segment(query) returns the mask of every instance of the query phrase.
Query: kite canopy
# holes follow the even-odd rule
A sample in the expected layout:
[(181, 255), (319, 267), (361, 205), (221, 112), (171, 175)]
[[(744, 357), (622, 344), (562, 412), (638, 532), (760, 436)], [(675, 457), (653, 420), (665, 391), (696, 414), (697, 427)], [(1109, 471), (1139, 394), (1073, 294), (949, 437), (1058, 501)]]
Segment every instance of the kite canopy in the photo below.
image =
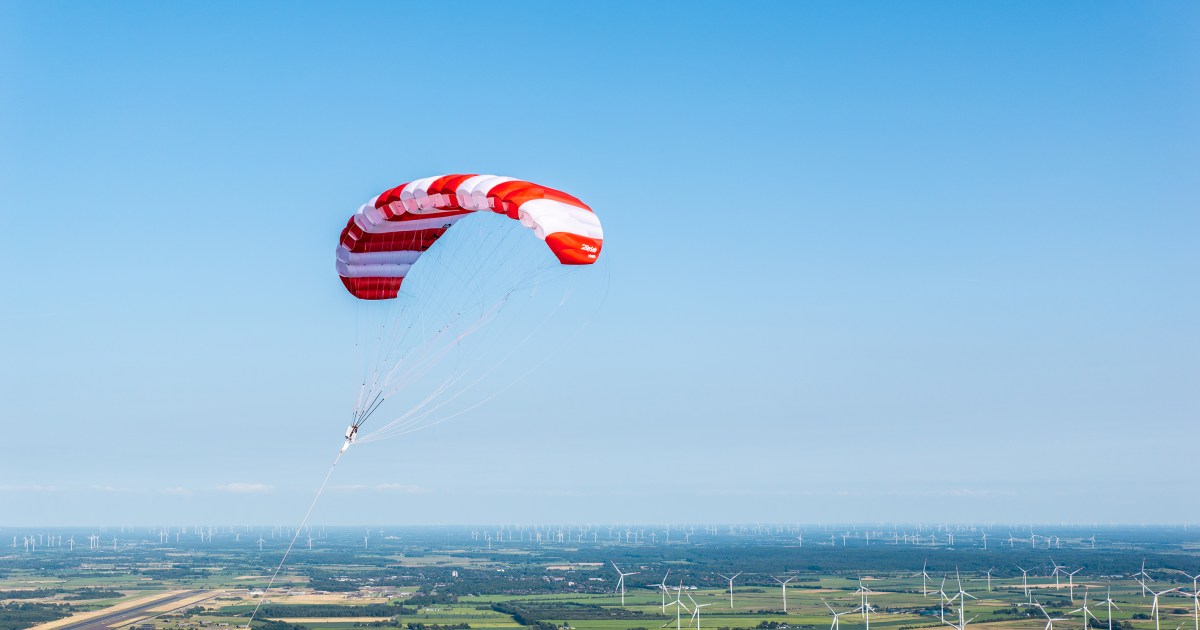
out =
[(463, 216), (486, 210), (517, 220), (545, 242), (563, 265), (586, 265), (595, 263), (602, 247), (603, 235), (601, 223), (589, 206), (567, 193), (514, 178), (490, 175), (456, 174), (419, 179), (386, 191), (360, 208), (351, 218), (342, 232), (337, 250), (336, 270), (347, 289), (356, 297), (365, 300), (395, 299), (405, 276), (422, 255)]

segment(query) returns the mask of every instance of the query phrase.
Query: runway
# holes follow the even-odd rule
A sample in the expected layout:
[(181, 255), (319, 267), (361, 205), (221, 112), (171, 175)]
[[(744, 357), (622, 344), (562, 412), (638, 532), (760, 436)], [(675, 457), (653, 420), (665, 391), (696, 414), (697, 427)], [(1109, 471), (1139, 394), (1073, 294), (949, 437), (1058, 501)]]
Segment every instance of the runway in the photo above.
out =
[[(138, 618), (163, 614), (183, 605), (172, 607), (170, 604), (191, 600), (187, 605), (197, 603), (196, 598), (207, 592), (203, 590), (190, 590), (174, 593), (165, 597), (151, 597), (142, 602), (136, 602), (130, 606), (113, 606), (114, 610), (108, 611), (108, 609), (85, 614), (83, 618), (73, 621), (69, 618), (53, 624), (54, 630), (98, 630), (116, 627)], [(212, 592), (214, 597), (217, 592)]]

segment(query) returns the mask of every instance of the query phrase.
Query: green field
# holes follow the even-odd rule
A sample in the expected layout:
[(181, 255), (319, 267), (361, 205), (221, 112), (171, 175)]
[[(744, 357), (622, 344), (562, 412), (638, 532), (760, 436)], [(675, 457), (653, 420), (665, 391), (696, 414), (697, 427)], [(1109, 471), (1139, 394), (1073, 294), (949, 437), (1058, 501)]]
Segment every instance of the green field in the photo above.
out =
[[(1092, 548), (1083, 537), (1047, 548), (1027, 544), (985, 547), (960, 533), (959, 546), (836, 542), (801, 545), (781, 527), (757, 536), (718, 535), (715, 527), (683, 544), (517, 544), (506, 540), (506, 548), (486, 549), (465, 530), (401, 532), (365, 550), (353, 544), (360, 532), (322, 536), (319, 548), (293, 553), (271, 591), (262, 593), (280, 556), (281, 538), (263, 551), (234, 539), (215, 544), (172, 545), (133, 541), (114, 549), (0, 553), (0, 630), (17, 630), (57, 616), (82, 615), (159, 592), (193, 590), (212, 596), (202, 602), (130, 621), (159, 629), (218, 628), (244, 625), (255, 606), (267, 599), (253, 625), (334, 630), (375, 627), (458, 628), (570, 627), (580, 629), (674, 628), (678, 601), (682, 628), (830, 628), (833, 619), (826, 604), (841, 612), (840, 630), (866, 630), (868, 618), (850, 611), (861, 605), (860, 580), (869, 590), (870, 626), (882, 630), (952, 626), (960, 617), (959, 601), (942, 604), (939, 586), (951, 597), (957, 595), (956, 567), (971, 598), (962, 613), (972, 629), (1044, 630), (1047, 616), (1027, 602), (1036, 598), (1061, 630), (1086, 627), (1079, 609), (1087, 590), (1095, 630), (1108, 629), (1107, 609), (1098, 602), (1110, 591), (1115, 604), (1111, 626), (1120, 630), (1200, 630), (1189, 571), (1200, 572), (1197, 540), (1179, 532), (1160, 532)], [(1145, 561), (1153, 589), (1177, 589), (1160, 597), (1156, 621), (1149, 598), (1133, 578)], [(1055, 561), (1076, 572), (1074, 600), (1066, 576), (1052, 576)], [(612, 560), (629, 573), (623, 605)], [(732, 609), (722, 574), (737, 573)], [(1023, 588), (1018, 564), (1030, 569), (1028, 596)], [(786, 614), (778, 578), (789, 578)], [(919, 569), (924, 563), (930, 575), (923, 586)], [(690, 612), (694, 604), (702, 605), (698, 621)], [(985, 575), (994, 567), (990, 591)], [(657, 586), (666, 577), (666, 591)]]

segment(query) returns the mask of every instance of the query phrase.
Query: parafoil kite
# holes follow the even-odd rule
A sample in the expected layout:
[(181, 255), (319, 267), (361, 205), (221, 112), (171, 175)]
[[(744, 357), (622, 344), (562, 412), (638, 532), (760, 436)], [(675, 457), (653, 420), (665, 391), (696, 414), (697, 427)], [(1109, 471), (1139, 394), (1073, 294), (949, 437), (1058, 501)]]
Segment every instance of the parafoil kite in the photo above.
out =
[[(355, 326), (357, 350), (363, 332), (372, 340), (363, 357), (363, 374), (342, 446), (266, 587), (272, 586), (339, 461), (351, 444), (394, 437), (432, 426), (475, 409), (500, 393), (492, 389), (470, 397), (478, 384), (513, 383), (530, 370), (517, 364), (497, 375), (499, 367), (518, 354), (569, 298), (569, 290), (560, 297), (548, 289), (555, 279), (572, 275), (563, 265), (591, 265), (598, 260), (603, 241), (602, 225), (589, 206), (568, 193), (513, 178), (489, 175), (459, 174), (419, 179), (388, 190), (360, 207), (342, 230), (336, 253), (336, 270), (346, 288), (355, 298), (357, 309), (373, 311), (380, 320)], [(531, 321), (515, 313), (511, 323), (520, 323), (519, 334), (507, 336), (508, 344), (476, 344), (475, 354), (444, 361), (486, 325), (502, 324), (510, 302), (547, 303), (535, 297), (549, 296), (550, 313)], [(526, 258), (508, 235), (524, 231), (498, 218), (481, 216), (458, 229), (433, 252), (428, 250), (468, 215), (486, 211), (517, 220), (546, 243), (559, 265), (537, 248), (537, 256)], [(401, 412), (360, 438), (359, 429), (395, 393), (414, 384), (427, 384)], [(404, 296), (399, 291), (410, 270), (426, 255), (428, 268), (413, 277)], [(548, 268), (556, 269), (558, 278), (538, 278)], [(265, 599), (261, 599), (249, 618), (253, 621)], [(546, 357), (533, 367), (548, 360), (550, 353), (527, 352)]]
[[(355, 349), (360, 355), (362, 374), (344, 445), (396, 436), (466, 413), (498, 393), (486, 387), (511, 383), (533, 368), (524, 363), (541, 365), (554, 351), (536, 349), (537, 344), (555, 343), (553, 335), (537, 334), (576, 292), (579, 266), (596, 264), (604, 242), (601, 223), (589, 206), (566, 192), (509, 177), (478, 174), (454, 174), (418, 179), (387, 190), (360, 207), (341, 232), (336, 252), (336, 270), (343, 284), (356, 299)], [(394, 417), (358, 440), (358, 429), (393, 395), (403, 390), (416, 393)], [(552, 256), (526, 236), (529, 230), (545, 242)]]
[(461, 218), (474, 212), (489, 211), (517, 220), (545, 242), (561, 263), (567, 265), (587, 265), (596, 262), (602, 247), (603, 235), (601, 223), (589, 206), (570, 194), (510, 177), (472, 174), (455, 174), (418, 179), (388, 190), (361, 207), (351, 218), (342, 232), (337, 250), (336, 269), (347, 290), (356, 297), (365, 300), (395, 299), (405, 276), (422, 255)]

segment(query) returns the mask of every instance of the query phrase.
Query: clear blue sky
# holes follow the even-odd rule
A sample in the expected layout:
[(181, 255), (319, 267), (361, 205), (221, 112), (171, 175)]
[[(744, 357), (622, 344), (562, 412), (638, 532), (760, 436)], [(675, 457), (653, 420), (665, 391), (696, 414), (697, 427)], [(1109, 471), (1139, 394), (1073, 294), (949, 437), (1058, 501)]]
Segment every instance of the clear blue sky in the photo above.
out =
[(579, 349), (601, 358), (583, 382), (550, 370), (548, 384), (581, 402), (568, 418), (515, 390), (478, 413), (412, 437), (350, 451), (315, 517), (316, 522), (1010, 520), (1123, 522), (1200, 520), (1194, 496), (1200, 423), (1200, 7), (1188, 2), (526, 3), (109, 3), (7, 2), (0, 4), (0, 266), (2, 270), (0, 522), (37, 524), (112, 522), (286, 522), (298, 519), (343, 429), (353, 371), (345, 363), (349, 301), (331, 267), (336, 233), (359, 202), (407, 179), (448, 172), (507, 173), (573, 191), (596, 208), (605, 225), (612, 292)]

